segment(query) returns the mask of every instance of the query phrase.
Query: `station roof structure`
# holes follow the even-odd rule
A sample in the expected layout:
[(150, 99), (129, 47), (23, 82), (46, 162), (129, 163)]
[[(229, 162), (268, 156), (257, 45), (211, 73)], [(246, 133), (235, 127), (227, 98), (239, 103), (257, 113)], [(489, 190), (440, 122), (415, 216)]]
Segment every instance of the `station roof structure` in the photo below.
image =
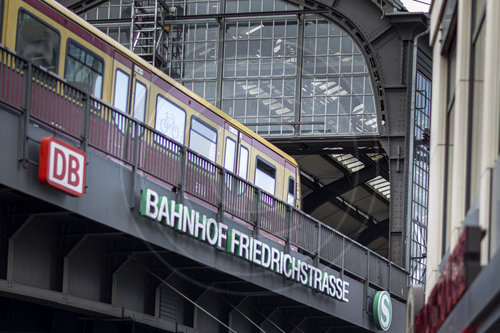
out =
[[(186, 59), (171, 58), (167, 73), (251, 128), (294, 157), (301, 167), (303, 210), (403, 267), (408, 257), (404, 238), (407, 238), (407, 204), (409, 185), (408, 185), (409, 143), (407, 138), (410, 132), (411, 81), (414, 69), (413, 39), (427, 28), (427, 16), (421, 13), (409, 13), (400, 0), (289, 0), (282, 11), (267, 12), (260, 18), (265, 21), (281, 16), (283, 20), (296, 17), (293, 28), (297, 30), (297, 43), (289, 58), (286, 58), (280, 85), (286, 91), (287, 78), (291, 79), (292, 92), (288, 97), (284, 91), (275, 105), (281, 110), (292, 110), (290, 119), (281, 113), (273, 119), (273, 101), (264, 104), (271, 109), (271, 117), (265, 118), (268, 126), (259, 125), (262, 119), (250, 117), (249, 114), (236, 114), (239, 93), (244, 93), (248, 101), (254, 97), (260, 103), (259, 94), (269, 88), (272, 94), (274, 83), (254, 82), (249, 69), (245, 73), (243, 81), (236, 72), (227, 76), (226, 72), (210, 77), (205, 71), (204, 76), (197, 80), (196, 73), (186, 74)], [(184, 1), (166, 21), (172, 34), (189, 35), (188, 24), (194, 26), (201, 22), (207, 30), (213, 22), (221, 44), (214, 46), (222, 54), (222, 44), (236, 47), (242, 39), (240, 27), (250, 15), (255, 22), (257, 14), (238, 9), (228, 13), (220, 8), (202, 15), (199, 11), (189, 11)], [(353, 53), (348, 56), (363, 59), (359, 73), (333, 75), (340, 81), (333, 82), (330, 75), (317, 75), (322, 59), (331, 59), (334, 54), (326, 52), (324, 58), (314, 54), (319, 52), (320, 44), (328, 39), (337, 38), (333, 33), (322, 38), (318, 33), (325, 19), (330, 30), (340, 28), (339, 38), (353, 40)], [(110, 17), (98, 20), (96, 15), (85, 16), (103, 6), (111, 6), (109, 1), (95, 0), (61, 0), (60, 2), (103, 30), (104, 26), (129, 22), (130, 20)], [(329, 122), (328, 109), (333, 89), (341, 98), (343, 93), (352, 95), (348, 101), (352, 107), (348, 112), (350, 119), (341, 115), (334, 122)], [(363, 116), (359, 116), (355, 104), (359, 96), (354, 96), (356, 77), (366, 77), (361, 93)], [(178, 40), (171, 36), (172, 43), (184, 57), (189, 51), (181, 45), (186, 42), (185, 37)], [(321, 102), (326, 110), (321, 119), (313, 114), (310, 117), (308, 108), (315, 109)], [(291, 59), (297, 68), (292, 76), (287, 76), (286, 59)], [(232, 61), (225, 54), (224, 63), (233, 63), (243, 59), (236, 52)], [(305, 51), (308, 42), (317, 43), (312, 55)], [(342, 77), (355, 78), (346, 89), (342, 82)], [(249, 24), (245, 35), (249, 36), (259, 29)], [(247, 52), (243, 60), (248, 61), (249, 67), (254, 59)], [(183, 69), (175, 71), (172, 64), (176, 59)], [(316, 25), (315, 35), (308, 35), (307, 29)], [(348, 59), (340, 52), (340, 68)], [(275, 52), (282, 40), (272, 39)], [(228, 97), (223, 89), (231, 85), (232, 95)], [(342, 131), (342, 119), (347, 119), (347, 130)], [(330, 61), (324, 60), (326, 74), (329, 69)], [(164, 2), (166, 6), (178, 5), (178, 2)], [(210, 67), (210, 61), (205, 57), (205, 68)], [(295, 102), (288, 105), (289, 99), (297, 96)], [(374, 113), (368, 111), (372, 102), (374, 104)], [(207, 93), (214, 85), (215, 93)], [(264, 65), (259, 61), (261, 73)], [(337, 111), (342, 114), (342, 104)]]

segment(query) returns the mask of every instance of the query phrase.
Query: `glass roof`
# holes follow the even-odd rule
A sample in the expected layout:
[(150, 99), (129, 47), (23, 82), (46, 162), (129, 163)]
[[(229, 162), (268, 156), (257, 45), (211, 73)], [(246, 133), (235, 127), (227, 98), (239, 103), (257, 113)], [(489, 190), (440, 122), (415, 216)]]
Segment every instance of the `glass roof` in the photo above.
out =
[[(378, 133), (377, 109), (369, 69), (360, 48), (351, 36), (339, 25), (316, 14), (298, 15), (292, 11), (303, 9), (281, 0), (170, 0), (166, 5), (176, 7), (176, 17), (169, 22), (168, 74), (207, 100), (263, 136), (290, 135), (317, 136), (347, 136), (372, 135)], [(130, 17), (132, 1), (120, 0), (111, 2), (87, 13), (84, 18), (92, 20), (107, 20)], [(131, 29), (131, 24), (113, 23), (108, 21), (99, 27), (125, 45), (134, 45), (141, 36)], [(214, 15), (252, 12), (252, 17), (229, 16), (216, 21)]]

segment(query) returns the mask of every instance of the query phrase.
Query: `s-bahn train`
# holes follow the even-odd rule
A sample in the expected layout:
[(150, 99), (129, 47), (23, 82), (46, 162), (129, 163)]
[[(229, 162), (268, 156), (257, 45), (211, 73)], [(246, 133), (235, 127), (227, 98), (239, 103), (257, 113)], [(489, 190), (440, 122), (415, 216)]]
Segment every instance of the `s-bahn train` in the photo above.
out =
[(14, 51), (20, 56), (63, 78), (68, 83), (155, 129), (173, 141), (185, 146), (198, 154), (300, 210), (300, 177), (297, 163), (294, 159), (246, 127), (180, 84), (55, 1), (47, 0), (0, 0), (0, 28), (1, 44)]

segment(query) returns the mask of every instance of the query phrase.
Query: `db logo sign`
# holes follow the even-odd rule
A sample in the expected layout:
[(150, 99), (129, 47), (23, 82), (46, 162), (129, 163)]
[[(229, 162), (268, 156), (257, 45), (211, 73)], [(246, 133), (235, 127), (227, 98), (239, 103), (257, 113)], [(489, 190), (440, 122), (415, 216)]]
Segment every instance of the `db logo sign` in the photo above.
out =
[(45, 137), (41, 141), (39, 171), (39, 181), (56, 188), (68, 194), (79, 197), (84, 196), (85, 182), (86, 156), (84, 152), (72, 146), (53, 137)]

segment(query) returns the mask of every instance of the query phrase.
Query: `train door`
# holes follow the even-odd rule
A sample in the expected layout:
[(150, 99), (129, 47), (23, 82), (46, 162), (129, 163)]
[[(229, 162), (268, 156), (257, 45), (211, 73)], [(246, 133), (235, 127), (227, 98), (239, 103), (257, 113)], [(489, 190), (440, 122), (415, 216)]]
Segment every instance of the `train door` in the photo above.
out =
[[(131, 100), (131, 92), (132, 88), (131, 73), (132, 62), (128, 61), (126, 65), (117, 60), (117, 55), (115, 58), (113, 69), (113, 78), (114, 76), (113, 85), (113, 100), (112, 104), (114, 108), (122, 112), (122, 113), (129, 114), (129, 108)], [(117, 124), (119, 128), (122, 125)], [(118, 119), (119, 117), (114, 118)]]
[[(149, 73), (142, 68), (129, 61), (125, 64), (115, 60), (114, 62), (113, 71), (114, 78), (113, 83), (113, 95), (112, 103), (114, 108), (130, 116), (141, 123), (145, 121), (150, 84), (149, 83)], [(124, 131), (130, 121), (127, 118), (117, 114), (114, 118), (117, 125), (120, 130)]]
[(230, 125), (225, 124), (224, 153), (224, 168), (231, 173), (226, 175), (225, 183), (226, 185), (226, 209), (236, 215), (244, 219), (249, 219), (248, 213), (252, 211), (253, 199), (253, 189), (248, 181), (249, 160), (250, 146), (251, 139)]
[(248, 169), (250, 145), (250, 138), (233, 127), (227, 124), (225, 130), (224, 153), (224, 168), (237, 176), (245, 180), (248, 180)]
[(238, 138), (239, 133), (236, 129), (228, 124), (225, 124), (225, 128), (224, 151), (224, 166), (226, 170), (236, 175), (237, 175), (237, 157), (238, 153), (237, 146), (238, 148), (239, 136)]
[(146, 118), (146, 111), (148, 107), (147, 102), (149, 99), (150, 89), (150, 80), (149, 73), (142, 68), (138, 66), (134, 66), (134, 71), (132, 74), (132, 93), (131, 100), (130, 115), (139, 122), (144, 123)]
[(283, 188), (284, 198), (287, 203), (293, 207), (297, 207), (298, 192), (297, 181), (297, 168), (292, 165), (285, 160), (284, 167), (284, 175)]

